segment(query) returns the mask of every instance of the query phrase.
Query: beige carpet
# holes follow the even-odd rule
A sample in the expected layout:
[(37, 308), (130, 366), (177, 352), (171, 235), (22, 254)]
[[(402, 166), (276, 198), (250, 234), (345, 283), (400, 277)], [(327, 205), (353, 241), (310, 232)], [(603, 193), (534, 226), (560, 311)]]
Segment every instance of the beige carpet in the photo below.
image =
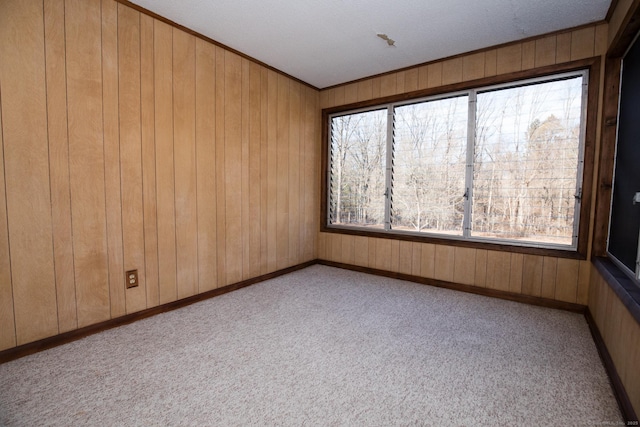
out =
[(291, 274), (8, 363), (0, 365), (0, 426), (155, 426), (334, 425), (338, 426), (449, 425), (610, 425), (623, 422), (583, 315), (531, 306), (321, 266), (314, 266)]

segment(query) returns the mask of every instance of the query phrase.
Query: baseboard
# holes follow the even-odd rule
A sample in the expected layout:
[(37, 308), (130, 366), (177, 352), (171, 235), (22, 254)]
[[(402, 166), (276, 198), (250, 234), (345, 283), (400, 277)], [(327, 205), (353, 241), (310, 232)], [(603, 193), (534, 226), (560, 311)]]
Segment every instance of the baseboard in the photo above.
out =
[(603, 338), (588, 307), (584, 314), (600, 357), (609, 376), (613, 390), (621, 412), (627, 425), (638, 425), (638, 418), (631, 403), (624, 386), (611, 357)]
[(74, 341), (113, 328), (127, 324), (162, 313), (184, 307), (194, 303), (208, 299), (286, 274), (308, 267), (317, 263), (317, 259), (249, 279), (199, 294), (172, 302), (88, 326), (36, 341), (8, 349), (0, 352), (0, 364)]
[(582, 314), (586, 311), (586, 306), (578, 304), (519, 294), (509, 292), (486, 288), (433, 279), (412, 275), (347, 264), (324, 260), (317, 260), (318, 264), (336, 267), (371, 274), (423, 284), (491, 297), (533, 305), (569, 311)]

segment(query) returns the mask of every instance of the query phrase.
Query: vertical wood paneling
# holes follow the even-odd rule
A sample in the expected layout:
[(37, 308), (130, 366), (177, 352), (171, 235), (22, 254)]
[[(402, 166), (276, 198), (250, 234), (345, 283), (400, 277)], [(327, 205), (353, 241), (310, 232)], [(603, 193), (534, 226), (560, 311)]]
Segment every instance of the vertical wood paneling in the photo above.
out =
[(565, 33), (559, 34), (556, 37), (556, 55), (555, 59), (556, 63), (561, 63), (570, 61), (571, 55), (571, 35), (570, 31)]
[(536, 47), (535, 41), (530, 41), (522, 44), (522, 70), (526, 70), (534, 68), (535, 64), (535, 45)]
[(67, 75), (69, 157), (70, 168), (71, 208), (73, 229), (75, 277), (79, 327), (106, 320), (111, 316), (109, 293), (105, 201), (105, 169), (102, 98), (101, 17), (100, 1), (66, 0), (65, 20)]
[(442, 85), (458, 83), (462, 81), (463, 77), (463, 62), (462, 58), (458, 57), (453, 59), (447, 60), (442, 62)]
[(225, 50), (219, 47), (215, 47), (216, 55), (215, 89), (216, 93), (215, 98), (215, 151), (216, 159), (215, 163), (216, 183), (216, 215), (217, 223), (216, 227), (217, 247), (217, 286), (220, 287), (229, 284), (227, 280), (226, 255), (226, 208), (225, 147), (225, 129), (226, 125), (225, 120), (226, 89), (225, 78)]
[(216, 147), (215, 143), (216, 127), (216, 107), (215, 103), (216, 89), (215, 47), (197, 38), (196, 43), (196, 148), (197, 190), (198, 242), (198, 276), (199, 290), (201, 292), (217, 288), (217, 240), (216, 227), (217, 215), (216, 184)]
[(195, 37), (178, 30), (174, 29), (173, 42), (173, 95), (175, 190), (177, 277), (177, 291), (179, 299), (196, 294), (198, 290), (197, 217), (197, 205), (195, 125)]
[(154, 82), (155, 104), (156, 180), (157, 204), (157, 223), (159, 282), (159, 300), (161, 304), (177, 300), (177, 283), (175, 217), (175, 194), (173, 108), (173, 29), (168, 25), (156, 20), (154, 24)]
[(405, 274), (412, 274), (413, 248), (413, 242), (401, 241), (399, 243), (399, 257), (398, 272)]
[(375, 98), (379, 98), (381, 95), (381, 79), (380, 77), (376, 77), (371, 80), (372, 86), (372, 96), (375, 100)]
[(328, 253), (328, 259), (335, 262), (342, 262), (342, 234), (335, 234), (333, 233), (328, 235), (328, 243), (327, 247)]
[(358, 101), (363, 101), (367, 100), (372, 99), (373, 95), (373, 89), (372, 80), (369, 79), (358, 82)]
[(476, 249), (471, 248), (455, 247), (454, 252), (454, 267), (453, 282), (471, 285), (474, 283), (476, 255)]
[(333, 105), (335, 106), (344, 105), (345, 103), (345, 90), (344, 86), (339, 86), (332, 89), (333, 93)]
[(144, 235), (144, 258), (147, 307), (153, 307), (159, 305), (158, 264), (157, 208), (156, 181), (155, 123), (154, 64), (154, 19), (146, 15), (140, 15), (140, 21), (141, 29), (140, 33), (141, 69), (141, 127), (142, 149), (142, 185), (144, 225), (143, 229)]
[(509, 282), (509, 291), (513, 293), (518, 293), (519, 295), (522, 291), (523, 273), (523, 254), (513, 253), (511, 255), (510, 271)]
[(591, 263), (592, 262), (585, 260), (580, 262), (578, 277), (577, 302), (578, 304), (587, 305), (589, 296), (589, 288), (591, 268)]
[(300, 121), (301, 91), (300, 84), (296, 82), (291, 82), (289, 93), (290, 103), (289, 126), (289, 157), (288, 161), (289, 169), (288, 185), (289, 189), (288, 200), (289, 204), (288, 208), (289, 226), (289, 256), (288, 265), (294, 265), (299, 258), (300, 246), (300, 142)]
[(351, 83), (353, 84), (346, 85), (345, 88), (345, 104), (355, 103), (357, 101), (358, 97), (358, 84), (356, 83)]
[(388, 96), (396, 94), (396, 89), (397, 81), (395, 73), (386, 74), (381, 76), (380, 85), (380, 97)]
[(250, 158), (249, 154), (250, 142), (250, 112), (249, 108), (250, 90), (250, 77), (249, 62), (246, 58), (242, 58), (241, 61), (241, 162), (241, 233), (242, 255), (242, 280), (250, 278), (250, 234), (251, 226), (249, 220), (249, 211), (250, 195), (249, 186), (250, 166), (249, 162)]
[(557, 262), (556, 283), (555, 295), (554, 298), (558, 300), (575, 303), (577, 298), (577, 286), (579, 270), (579, 260), (559, 258)]
[(475, 273), (474, 278), (474, 286), (486, 287), (486, 283), (487, 261), (488, 251), (483, 249), (477, 249), (476, 252)]
[(428, 278), (433, 278), (435, 274), (435, 244), (422, 244), (421, 255), (421, 276)]
[(369, 242), (367, 237), (359, 236), (355, 236), (354, 245), (354, 264), (358, 266), (368, 266), (368, 244)]
[(261, 167), (260, 174), (261, 191), (260, 202), (261, 211), (260, 242), (261, 247), (260, 251), (261, 263), (260, 261), (261, 274), (266, 274), (268, 271), (268, 223), (267, 221), (268, 215), (268, 135), (269, 131), (268, 126), (268, 70), (261, 67), (260, 74), (261, 79), (260, 100), (261, 104), (260, 119), (260, 125), (261, 129), (260, 142)]
[(342, 258), (341, 262), (348, 264), (354, 264), (355, 258), (355, 236), (348, 235), (344, 235), (342, 239), (342, 246), (341, 250), (342, 254)]
[(315, 161), (316, 157), (315, 153), (319, 146), (316, 142), (316, 136), (319, 130), (316, 128), (317, 106), (317, 96), (315, 91), (310, 88), (306, 88), (306, 95), (303, 107), (304, 132), (301, 142), (305, 145), (302, 166), (302, 172), (304, 176), (304, 185), (300, 188), (303, 195), (301, 202), (301, 213), (303, 211), (301, 225), (301, 234), (304, 239), (304, 261), (315, 259), (314, 252), (314, 243), (318, 228), (316, 224), (319, 208), (316, 201), (319, 201), (319, 187), (316, 177), (316, 169), (320, 165)]
[(454, 277), (455, 255), (455, 248), (450, 246), (438, 245), (435, 248), (435, 279), (452, 282)]
[(278, 175), (277, 171), (278, 167), (278, 140), (277, 136), (278, 118), (278, 76), (274, 71), (268, 70), (268, 142), (267, 187), (267, 235), (268, 257), (268, 271), (275, 271), (277, 268), (277, 244), (278, 224), (277, 212), (278, 198)]
[(17, 343), (20, 344), (57, 333), (58, 326), (52, 236), (50, 188), (46, 118), (47, 111), (46, 98), (43, 5), (33, 2), (23, 5), (16, 1), (5, 1), (0, 7), (0, 89), (2, 96), (2, 108), (5, 180), (9, 238), (11, 254), (11, 267)]
[(277, 141), (277, 164), (276, 168), (277, 180), (277, 231), (276, 242), (277, 264), (278, 269), (284, 268), (288, 265), (289, 255), (289, 168), (289, 126), (290, 104), (289, 91), (290, 81), (283, 76), (278, 75), (277, 80), (277, 87), (278, 91), (277, 102), (277, 128), (276, 133)]
[(510, 268), (511, 254), (507, 252), (488, 251), (487, 256), (486, 287), (489, 288), (505, 291), (509, 291)]
[(437, 87), (442, 85), (442, 65), (441, 61), (436, 63), (428, 64), (428, 73), (427, 71), (428, 78), (427, 87), (430, 88)]
[(541, 295), (543, 263), (543, 256), (529, 255), (528, 254), (524, 256), (523, 265), (523, 274), (522, 293), (526, 295), (537, 296), (537, 297)]
[(496, 70), (498, 75), (519, 71), (522, 69), (522, 45), (518, 43), (502, 47), (497, 49), (497, 68)]
[(463, 63), (462, 66), (462, 80), (467, 81), (477, 79), (484, 77), (485, 69), (485, 56), (484, 51), (480, 53), (473, 54), (471, 55), (467, 55), (462, 58)]
[(497, 50), (493, 49), (485, 52), (485, 77), (495, 76), (497, 73)]
[(421, 268), (422, 246), (420, 243), (414, 242), (412, 244), (412, 257), (411, 274), (417, 276), (421, 276)]
[(390, 258), (390, 271), (395, 272), (399, 272), (400, 241), (396, 240), (390, 240), (391, 245)]
[(591, 57), (594, 55), (595, 39), (595, 27), (590, 26), (588, 27), (579, 29), (571, 32), (571, 60), (577, 60)]
[(405, 77), (404, 88), (405, 92), (409, 92), (414, 91), (418, 89), (418, 68), (413, 68), (405, 71)]
[(242, 118), (241, 114), (242, 104), (242, 60), (238, 55), (230, 52), (225, 52), (225, 167), (224, 171), (225, 185), (226, 236), (225, 249), (227, 253), (226, 262), (226, 275), (228, 283), (234, 283), (242, 280), (242, 259), (243, 255), (242, 240), (242, 208), (241, 203), (242, 197)]
[(541, 67), (554, 64), (556, 55), (556, 35), (537, 39), (535, 42), (535, 67)]
[(126, 313), (132, 313), (146, 308), (146, 274), (144, 266), (144, 226), (142, 176), (141, 91), (140, 13), (118, 3), (118, 53), (119, 87), (118, 98), (119, 102), (120, 144), (120, 159), (122, 202), (122, 222), (124, 265), (124, 271), (138, 269), (139, 285), (126, 291)]
[(424, 89), (428, 88), (428, 69), (429, 69), (427, 65), (423, 65), (418, 68), (418, 89)]
[(106, 213), (110, 304), (111, 318), (117, 317), (126, 313), (123, 255), (122, 214), (120, 157), (118, 87), (118, 73), (117, 18), (117, 3), (107, 0), (103, 0), (102, 5), (102, 71), (103, 93), (103, 123)]
[(404, 93), (406, 92), (405, 85), (405, 80), (406, 72), (404, 71), (399, 71), (395, 73), (396, 77), (396, 88), (395, 92), (396, 94), (400, 93)]
[(549, 257), (544, 257), (543, 262), (542, 278), (541, 289), (541, 297), (546, 298), (553, 299), (555, 296), (556, 280), (556, 276), (558, 260), (557, 258)]
[(608, 25), (605, 23), (596, 26), (595, 32), (594, 51), (594, 55), (602, 55), (606, 54), (607, 47), (608, 43)]
[(16, 346), (16, 337), (13, 293), (12, 286), (10, 258), (9, 237), (7, 219), (6, 190), (5, 180), (4, 159), (3, 129), (2, 118), (2, 97), (0, 92), (0, 324), (4, 326), (0, 330), (0, 351), (12, 347)]
[(261, 274), (261, 223), (262, 213), (261, 196), (262, 192), (261, 167), (261, 78), (261, 69), (256, 63), (249, 63), (249, 111), (248, 115), (249, 121), (249, 144), (248, 205), (249, 212), (247, 217), (248, 223), (246, 227), (249, 232), (248, 252), (249, 258), (249, 277), (254, 277)]
[[(51, 200), (57, 303), (59, 332), (66, 332), (77, 328), (77, 315), (73, 260), (73, 239), (72, 234), (69, 179), (69, 159), (67, 131), (67, 110), (64, 23), (64, 0), (44, 1), (44, 19), (46, 62), (47, 108), (47, 118), (49, 142), (49, 154), (51, 189)], [(13, 307), (11, 306), (12, 319), (10, 324), (13, 325)], [(4, 222), (1, 226), (6, 226), (6, 216)], [(6, 261), (10, 260), (7, 253)], [(1, 190), (4, 194), (4, 184)], [(3, 196), (2, 200), (3, 206), (5, 201)], [(2, 342), (0, 336), (0, 348)], [(6, 283), (11, 284), (9, 279)]]
[(378, 268), (376, 266), (376, 253), (377, 245), (376, 243), (377, 239), (373, 238), (368, 238), (369, 242), (368, 243), (368, 267), (374, 268)]
[(374, 268), (389, 271), (391, 270), (392, 246), (392, 241), (389, 239), (375, 239), (375, 253)]

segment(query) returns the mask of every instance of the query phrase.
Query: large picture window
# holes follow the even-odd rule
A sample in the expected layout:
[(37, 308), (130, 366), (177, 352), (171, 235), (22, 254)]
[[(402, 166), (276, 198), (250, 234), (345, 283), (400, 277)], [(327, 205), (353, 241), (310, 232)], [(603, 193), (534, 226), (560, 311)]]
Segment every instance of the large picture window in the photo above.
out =
[(500, 241), (512, 245), (575, 249), (577, 245), (582, 187), (588, 74), (587, 70), (529, 80), (377, 106), (373, 108), (335, 113), (328, 116), (328, 138), (327, 227), (366, 230), (390, 233), (409, 234), (476, 241)]

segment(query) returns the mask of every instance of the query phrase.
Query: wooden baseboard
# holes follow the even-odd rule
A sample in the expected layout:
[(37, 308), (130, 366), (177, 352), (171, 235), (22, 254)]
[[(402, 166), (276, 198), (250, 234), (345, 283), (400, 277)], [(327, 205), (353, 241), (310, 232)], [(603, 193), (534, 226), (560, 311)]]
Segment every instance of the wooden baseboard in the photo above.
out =
[(578, 304), (519, 294), (492, 289), (473, 286), (427, 278), (384, 270), (382, 270), (323, 260), (318, 260), (317, 263), (324, 265), (347, 269), (355, 271), (398, 279), (433, 286), (502, 299), (533, 305), (569, 311), (582, 314), (586, 311), (586, 306)]
[(317, 263), (317, 259), (256, 277), (172, 302), (88, 326), (5, 350), (0, 352), (0, 364), (64, 344), (113, 328), (127, 324), (162, 313), (184, 307), (188, 305), (224, 294), (267, 280), (302, 269)]
[(638, 425), (638, 418), (631, 403), (624, 386), (606, 346), (603, 338), (588, 307), (584, 314), (600, 357), (609, 376), (613, 390), (621, 412), (627, 425)]

